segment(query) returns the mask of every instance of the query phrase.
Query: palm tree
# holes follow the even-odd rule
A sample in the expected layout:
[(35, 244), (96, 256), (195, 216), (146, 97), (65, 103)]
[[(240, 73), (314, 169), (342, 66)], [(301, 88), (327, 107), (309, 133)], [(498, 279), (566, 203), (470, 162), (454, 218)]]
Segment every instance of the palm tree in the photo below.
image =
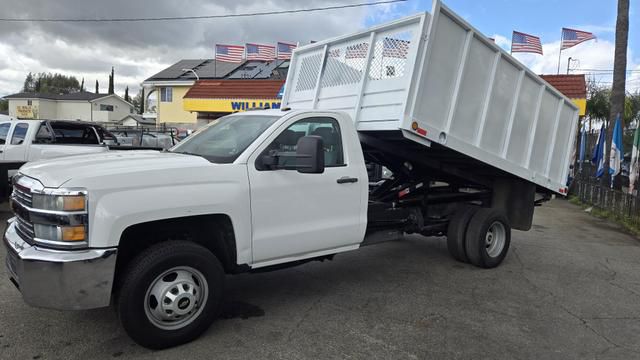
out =
[[(605, 169), (608, 169), (608, 163), (610, 156), (612, 136), (613, 136), (613, 126), (616, 116), (624, 113), (625, 99), (625, 90), (628, 40), (629, 18), (629, 0), (618, 0), (617, 18), (616, 27), (615, 44), (614, 67), (612, 90), (610, 99), (611, 107), (609, 118), (609, 126), (607, 130), (607, 141), (605, 161)], [(606, 186), (609, 182), (609, 176), (607, 170), (601, 180), (601, 185)], [(623, 122), (621, 127), (625, 128)]]

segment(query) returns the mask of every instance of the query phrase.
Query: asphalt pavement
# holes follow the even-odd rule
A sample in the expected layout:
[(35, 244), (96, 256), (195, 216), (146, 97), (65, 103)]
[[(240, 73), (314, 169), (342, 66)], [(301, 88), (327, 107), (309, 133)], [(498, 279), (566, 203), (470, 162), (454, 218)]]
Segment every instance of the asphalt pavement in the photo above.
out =
[[(228, 278), (224, 318), (218, 321), (199, 339), (187, 345), (161, 351), (151, 351), (135, 345), (120, 327), (115, 311), (111, 308), (77, 312), (64, 312), (32, 308), (24, 304), (19, 293), (7, 279), (5, 268), (0, 269), (0, 359), (7, 359), (256, 359), (640, 359), (640, 241), (609, 222), (592, 217), (565, 201), (556, 200), (537, 208), (533, 228), (528, 232), (513, 231), (511, 250), (500, 268), (485, 270), (455, 262), (448, 254), (443, 239), (413, 236), (339, 255), (332, 261), (318, 262), (270, 273), (237, 275)], [(3, 260), (6, 252), (1, 248), (0, 256)]]

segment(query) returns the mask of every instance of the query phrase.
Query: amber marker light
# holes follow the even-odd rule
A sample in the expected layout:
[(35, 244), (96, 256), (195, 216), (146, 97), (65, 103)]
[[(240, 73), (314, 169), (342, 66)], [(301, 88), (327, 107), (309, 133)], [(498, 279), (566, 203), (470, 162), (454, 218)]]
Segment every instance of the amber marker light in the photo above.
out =
[(85, 241), (85, 225), (80, 225), (78, 226), (67, 226), (61, 227), (62, 237), (62, 241)]

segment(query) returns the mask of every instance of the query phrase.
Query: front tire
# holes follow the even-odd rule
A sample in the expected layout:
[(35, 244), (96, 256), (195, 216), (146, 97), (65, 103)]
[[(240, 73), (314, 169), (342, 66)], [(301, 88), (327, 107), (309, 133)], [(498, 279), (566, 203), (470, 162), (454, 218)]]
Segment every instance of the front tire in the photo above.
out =
[(499, 265), (505, 257), (508, 251), (510, 244), (511, 228), (508, 220), (502, 212), (496, 209), (488, 208), (480, 208), (472, 217), (469, 223), (466, 234), (466, 253), (471, 264), (484, 268), (493, 268)]
[(139, 345), (152, 349), (162, 349), (190, 342), (200, 336), (206, 330), (219, 314), (224, 290), (224, 271), (218, 259), (207, 249), (200, 245), (185, 241), (167, 241), (152, 246), (142, 252), (132, 260), (127, 269), (117, 299), (120, 319), (127, 334)]

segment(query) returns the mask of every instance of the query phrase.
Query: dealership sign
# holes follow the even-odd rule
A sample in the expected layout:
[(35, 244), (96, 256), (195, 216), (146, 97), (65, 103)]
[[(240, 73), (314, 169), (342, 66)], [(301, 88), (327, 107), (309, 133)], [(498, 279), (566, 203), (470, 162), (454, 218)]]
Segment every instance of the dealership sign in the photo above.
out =
[(184, 109), (185, 111), (198, 112), (213, 112), (228, 113), (246, 111), (252, 109), (279, 109), (281, 106), (281, 100), (275, 99), (193, 99), (185, 98), (183, 101)]

